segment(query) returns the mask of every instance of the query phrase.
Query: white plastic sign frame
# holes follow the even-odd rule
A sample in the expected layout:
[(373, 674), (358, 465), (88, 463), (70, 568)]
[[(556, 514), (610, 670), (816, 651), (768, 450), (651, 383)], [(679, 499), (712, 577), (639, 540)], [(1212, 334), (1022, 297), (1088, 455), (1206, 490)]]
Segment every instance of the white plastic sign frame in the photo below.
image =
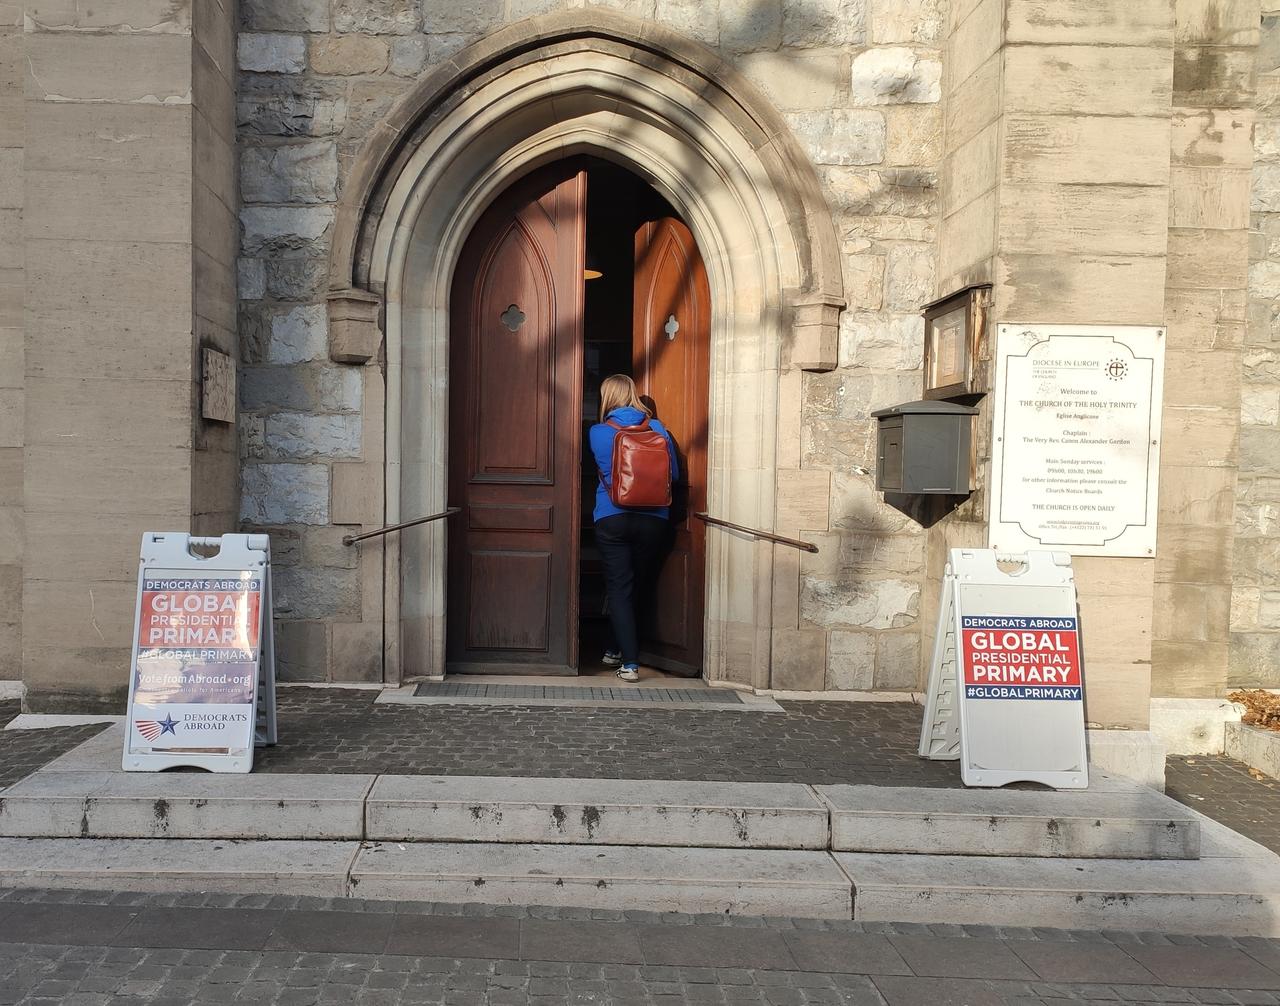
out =
[[(226, 773), (250, 773), (255, 746), (276, 743), (274, 642), (269, 538), (265, 535), (230, 534), (217, 538), (196, 538), (182, 532), (147, 532), (142, 536), (122, 768), (127, 771), (157, 771), (182, 766)], [(192, 547), (218, 550), (208, 557), (195, 553)]]
[(1070, 554), (1057, 552), (997, 553), (993, 550), (952, 549), (945, 573), (919, 748), (921, 758), (960, 761), (962, 781), (968, 786), (995, 787), (1026, 780), (1062, 789), (1082, 789), (1088, 787), (1088, 760), (1083, 703), (1084, 687), (1078, 612)]

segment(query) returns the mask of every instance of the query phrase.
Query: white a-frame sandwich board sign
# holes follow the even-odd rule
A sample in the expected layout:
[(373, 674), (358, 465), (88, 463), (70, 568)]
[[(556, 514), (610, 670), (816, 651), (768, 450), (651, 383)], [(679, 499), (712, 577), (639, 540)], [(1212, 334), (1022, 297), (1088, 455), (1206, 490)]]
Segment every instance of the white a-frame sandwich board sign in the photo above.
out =
[(1037, 782), (1061, 789), (1087, 788), (1088, 778), (1079, 623), (1071, 558), (1067, 553), (1043, 551), (1004, 554), (988, 549), (952, 549), (946, 567), (919, 750), (921, 758), (961, 761), (962, 782), (972, 786), (996, 787), (1019, 781)]
[[(146, 532), (142, 540), (123, 763), (125, 771), (155, 771), (178, 766), (200, 767), (215, 772), (251, 772), (255, 744), (276, 743), (275, 673), (269, 538), (265, 535), (228, 534), (218, 538), (200, 538), (177, 532)], [(217, 552), (206, 557), (192, 551), (193, 547)]]

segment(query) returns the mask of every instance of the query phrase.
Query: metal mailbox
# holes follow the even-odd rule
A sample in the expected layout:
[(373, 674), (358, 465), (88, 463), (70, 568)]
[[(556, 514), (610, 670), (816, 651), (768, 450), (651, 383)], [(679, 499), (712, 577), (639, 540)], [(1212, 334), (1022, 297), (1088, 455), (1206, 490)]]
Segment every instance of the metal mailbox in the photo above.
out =
[(894, 406), (871, 413), (878, 420), (876, 488), (882, 492), (909, 494), (963, 495), (972, 491), (972, 426), (978, 409), (946, 401), (917, 401)]

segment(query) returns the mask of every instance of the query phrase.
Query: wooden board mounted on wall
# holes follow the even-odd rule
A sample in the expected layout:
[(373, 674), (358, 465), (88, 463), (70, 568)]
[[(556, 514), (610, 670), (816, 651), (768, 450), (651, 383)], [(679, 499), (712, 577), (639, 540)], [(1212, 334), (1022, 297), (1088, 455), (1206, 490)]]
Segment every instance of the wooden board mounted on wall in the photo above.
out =
[(202, 372), (202, 415), (204, 419), (217, 422), (232, 423), (236, 422), (236, 362), (228, 355), (207, 347), (203, 351)]

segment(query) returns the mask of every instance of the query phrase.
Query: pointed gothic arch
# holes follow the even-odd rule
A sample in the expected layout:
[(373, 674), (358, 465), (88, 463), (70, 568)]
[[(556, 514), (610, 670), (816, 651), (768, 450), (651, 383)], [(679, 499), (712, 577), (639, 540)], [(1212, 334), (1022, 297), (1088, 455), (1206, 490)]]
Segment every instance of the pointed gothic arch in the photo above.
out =
[[(799, 371), (833, 367), (843, 288), (835, 231), (814, 171), (775, 108), (733, 68), (703, 46), (657, 25), (598, 8), (553, 13), (507, 27), (460, 52), (417, 84), (375, 129), (344, 185), (335, 224), (330, 273), (330, 353), (337, 361), (367, 362), (385, 340), (386, 406), (386, 519), (393, 522), (444, 509), (446, 485), (449, 290), (458, 252), (479, 215), (512, 181), (552, 160), (590, 153), (627, 167), (659, 191), (684, 216), (705, 258), (712, 295), (712, 380), (708, 499), (711, 512), (741, 524), (774, 529), (777, 471), (799, 467)], [(774, 590), (797, 591), (798, 564), (774, 561), (774, 545), (717, 534), (708, 542), (706, 677), (755, 688), (770, 687), (772, 630), (778, 617)], [(444, 532), (438, 524), (405, 531), (387, 550), (384, 611), (389, 679), (407, 673), (438, 673), (444, 662)]]

